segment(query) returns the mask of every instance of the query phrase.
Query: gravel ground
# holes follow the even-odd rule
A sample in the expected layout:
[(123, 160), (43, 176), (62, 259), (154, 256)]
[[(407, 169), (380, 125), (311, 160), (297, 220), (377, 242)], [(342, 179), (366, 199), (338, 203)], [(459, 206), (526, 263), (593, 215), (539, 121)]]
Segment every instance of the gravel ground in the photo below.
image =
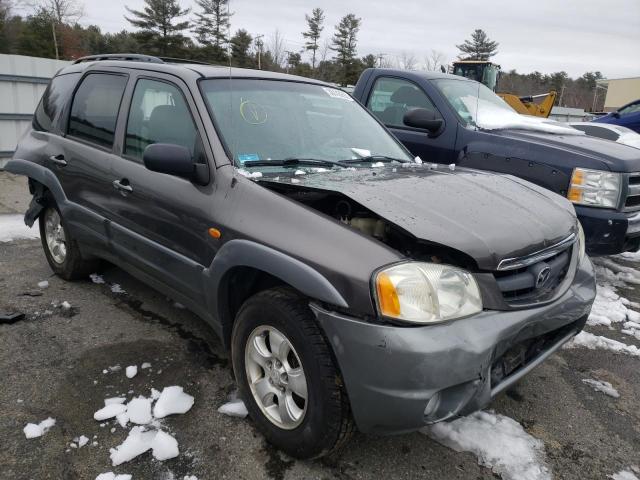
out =
[[(235, 388), (226, 352), (204, 322), (117, 268), (106, 265), (102, 273), (106, 284), (95, 284), (90, 280), (66, 282), (52, 275), (37, 239), (0, 243), (0, 311), (17, 310), (26, 313), (25, 319), (9, 325), (0, 325), (0, 479), (94, 479), (99, 473), (111, 470), (133, 474), (133, 479), (182, 479), (186, 475), (196, 475), (200, 480), (224, 478), (262, 479), (329, 478), (353, 479), (386, 478), (480, 479), (497, 477), (490, 469), (480, 466), (474, 454), (455, 452), (418, 433), (389, 437), (357, 435), (340, 455), (317, 461), (297, 461), (286, 457), (267, 444), (248, 419), (231, 418), (216, 412)], [(640, 358), (574, 348), (560, 351), (492, 405), (493, 409), (518, 421), (530, 434), (544, 442), (547, 462), (556, 479), (602, 479), (632, 465), (640, 465)], [(164, 423), (180, 443), (181, 456), (159, 463), (148, 453), (114, 470), (109, 461), (109, 449), (124, 441), (126, 431), (112, 422), (103, 427), (91, 417), (102, 406), (104, 398), (131, 391), (149, 396), (149, 389), (178, 384), (197, 399), (189, 413), (168, 418)], [(0, 214), (24, 212), (27, 202), (25, 182), (0, 171)], [(58, 422), (44, 437), (27, 440), (21, 430), (29, 422), (38, 422), (50, 416)], [(594, 391), (582, 382), (585, 377), (609, 381), (621, 393), (618, 399)], [(122, 372), (101, 373), (108, 366), (141, 364), (150, 361), (152, 369), (142, 370), (131, 380)], [(640, 342), (605, 327), (589, 327), (591, 332), (640, 346)], [(83, 434), (98, 444), (69, 450), (70, 441)], [(625, 289), (620, 292), (632, 301), (640, 302), (639, 292)], [(53, 306), (67, 300), (72, 306), (70, 312)], [(126, 293), (113, 293), (109, 285), (118, 283)], [(50, 287), (41, 290), (36, 284), (47, 279)]]

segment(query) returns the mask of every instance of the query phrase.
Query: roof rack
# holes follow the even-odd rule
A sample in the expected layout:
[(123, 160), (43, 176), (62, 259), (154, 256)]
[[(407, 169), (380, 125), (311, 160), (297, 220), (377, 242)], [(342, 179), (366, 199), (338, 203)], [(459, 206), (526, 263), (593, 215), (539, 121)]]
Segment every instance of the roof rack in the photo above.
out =
[(191, 64), (210, 65), (209, 63), (195, 60), (167, 57), (159, 57), (141, 54), (128, 54), (113, 54), (91, 55), (82, 57), (75, 60), (72, 64), (95, 61), (113, 60), (126, 61), (133, 61), (155, 63), (178, 63)]
[(162, 59), (154, 56), (138, 54), (104, 54), (102, 55), (93, 55), (85, 56), (77, 59), (72, 63), (75, 64), (93, 61), (115, 60), (128, 61), (134, 61), (154, 63), (165, 63)]

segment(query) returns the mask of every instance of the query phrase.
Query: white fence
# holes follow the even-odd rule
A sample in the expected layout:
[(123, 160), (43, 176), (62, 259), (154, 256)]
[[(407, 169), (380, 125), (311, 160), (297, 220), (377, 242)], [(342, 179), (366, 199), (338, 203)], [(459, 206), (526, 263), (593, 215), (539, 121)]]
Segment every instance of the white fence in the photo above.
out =
[(59, 69), (70, 62), (34, 57), (0, 54), (0, 169), (13, 153), (19, 139), (30, 124), (33, 113), (49, 81)]

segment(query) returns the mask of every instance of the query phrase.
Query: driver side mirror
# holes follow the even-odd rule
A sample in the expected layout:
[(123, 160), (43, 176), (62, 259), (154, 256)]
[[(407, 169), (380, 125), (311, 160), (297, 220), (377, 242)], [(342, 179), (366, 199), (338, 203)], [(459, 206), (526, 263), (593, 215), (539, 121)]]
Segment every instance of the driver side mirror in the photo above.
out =
[(404, 114), (403, 121), (404, 124), (410, 127), (426, 130), (431, 134), (437, 133), (443, 125), (443, 120), (436, 115), (436, 113), (431, 110), (420, 108), (415, 108)]
[(612, 117), (616, 118), (620, 118), (621, 115), (620, 114), (618, 111), (615, 111), (611, 113)]
[(145, 149), (143, 155), (143, 161), (146, 168), (152, 171), (185, 178), (199, 185), (207, 185), (209, 181), (209, 170), (206, 162), (200, 163), (195, 163), (188, 148), (180, 145), (157, 143), (148, 145)]

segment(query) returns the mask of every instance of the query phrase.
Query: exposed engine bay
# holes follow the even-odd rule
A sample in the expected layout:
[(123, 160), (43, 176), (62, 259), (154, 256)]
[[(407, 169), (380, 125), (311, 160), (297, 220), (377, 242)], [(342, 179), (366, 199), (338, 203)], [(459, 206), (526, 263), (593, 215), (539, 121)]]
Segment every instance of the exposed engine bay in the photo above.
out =
[(261, 181), (262, 185), (325, 214), (363, 234), (372, 237), (398, 251), (410, 258), (437, 263), (448, 263), (472, 270), (477, 270), (477, 266), (473, 260), (463, 253), (447, 247), (417, 239), (408, 232), (379, 216), (362, 205), (345, 196), (341, 193), (275, 182)]

